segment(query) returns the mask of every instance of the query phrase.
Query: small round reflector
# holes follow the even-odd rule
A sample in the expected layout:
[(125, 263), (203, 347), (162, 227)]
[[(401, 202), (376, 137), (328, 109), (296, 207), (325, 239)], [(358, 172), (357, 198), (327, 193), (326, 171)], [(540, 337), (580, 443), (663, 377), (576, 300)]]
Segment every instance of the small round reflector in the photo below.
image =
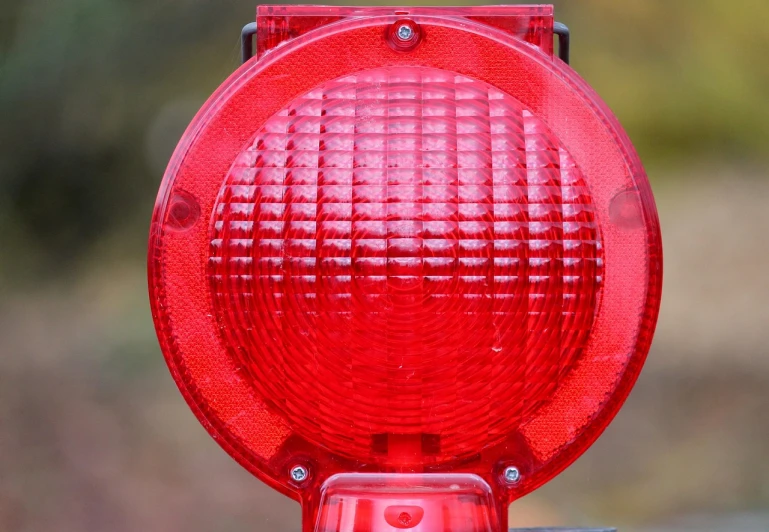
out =
[[(469, 473), (481, 477), (505, 505), (546, 482), (579, 456), (604, 430), (628, 395), (649, 350), (660, 301), (661, 249), (658, 221), (649, 185), (635, 152), (612, 114), (570, 68), (539, 50), (484, 24), (432, 16), (392, 16), (346, 20), (297, 38), (235, 73), (203, 108), (177, 149), (161, 188), (151, 230), (149, 268), (151, 301), (161, 346), (178, 385), (200, 419), (221, 445), (257, 476), (293, 497), (316, 503), (322, 483), (337, 473)], [(385, 518), (390, 523), (423, 519), (408, 506), (391, 506)]]

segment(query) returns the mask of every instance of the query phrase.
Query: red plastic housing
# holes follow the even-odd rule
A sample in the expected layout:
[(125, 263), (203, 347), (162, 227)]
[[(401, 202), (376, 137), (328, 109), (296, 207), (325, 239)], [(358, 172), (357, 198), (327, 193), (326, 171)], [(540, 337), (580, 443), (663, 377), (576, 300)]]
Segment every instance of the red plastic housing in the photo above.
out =
[[(161, 345), (176, 382), (203, 424), (227, 451), (266, 483), (303, 502), (306, 530), (358, 530), (320, 526), (343, 515), (329, 506), (339, 479), (362, 486), (357, 496), (371, 507), (410, 506), (432, 516), (456, 483), (433, 484), (449, 475), (468, 475), (488, 487), (491, 503), (480, 497), (471, 504), (481, 526), (466, 528), (449, 518), (424, 530), (506, 529), (506, 505), (550, 480), (589, 447), (617, 413), (639, 375), (650, 346), (659, 307), (662, 274), (659, 224), (647, 177), (625, 133), (597, 95), (552, 53), (552, 7), (546, 6), (475, 8), (355, 8), (260, 6), (257, 59), (246, 64), (221, 87), (196, 117), (175, 153), (161, 188), (151, 227), (149, 265), (151, 303)], [(403, 494), (401, 504), (384, 504), (377, 482), (402, 486), (395, 473), (417, 475), (415, 486), (431, 486), (421, 506), (416, 495)], [(368, 531), (398, 529), (377, 509)], [(344, 475), (381, 474), (373, 484)]]
[(256, 53), (259, 58), (282, 43), (301, 36), (311, 31), (336, 22), (355, 18), (390, 17), (396, 15), (406, 20), (413, 16), (449, 17), (482, 23), (501, 30), (512, 36), (538, 47), (545, 53), (552, 56), (554, 49), (553, 33), (554, 17), (553, 6), (549, 5), (470, 6), (458, 7), (370, 7), (303, 5), (262, 5), (257, 7), (257, 20)]
[(408, 530), (416, 532), (492, 532), (500, 530), (491, 487), (478, 476), (465, 474), (429, 475), (399, 474), (344, 474), (331, 477), (321, 489), (321, 509), (315, 528), (318, 532), (365, 531), (387, 531)]

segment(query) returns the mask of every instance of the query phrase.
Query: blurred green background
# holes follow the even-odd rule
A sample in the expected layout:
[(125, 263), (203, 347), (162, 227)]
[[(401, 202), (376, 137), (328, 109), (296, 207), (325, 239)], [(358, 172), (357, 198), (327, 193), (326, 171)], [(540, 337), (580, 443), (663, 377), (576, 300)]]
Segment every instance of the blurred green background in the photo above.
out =
[[(194, 112), (238, 63), (239, 29), (254, 17), (254, 1), (208, 2), (200, 0), (4, 0), (0, 14), (0, 391), (0, 531), (298, 531), (299, 508), (253, 479), (220, 450), (193, 418), (170, 379), (157, 346), (146, 297), (145, 265), (146, 237), (154, 198), (168, 157)], [(627, 532), (769, 531), (769, 148), (769, 1), (756, 0), (572, 0), (557, 3), (557, 18), (572, 27), (573, 65), (603, 96), (627, 128), (649, 170), (659, 202), (666, 256), (665, 294), (658, 333), (649, 364), (625, 409), (598, 444), (560, 478), (510, 508), (514, 525), (620, 525)]]

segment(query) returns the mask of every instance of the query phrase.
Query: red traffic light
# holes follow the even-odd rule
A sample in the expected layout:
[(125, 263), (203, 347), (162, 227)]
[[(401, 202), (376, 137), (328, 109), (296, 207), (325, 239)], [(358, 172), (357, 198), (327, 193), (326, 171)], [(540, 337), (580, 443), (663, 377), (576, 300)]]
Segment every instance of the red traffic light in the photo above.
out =
[(437, 506), (403, 493), (405, 473), (425, 492), (447, 493), (469, 475), (470, 492), (483, 485), (472, 508), (484, 508), (476, 529), (505, 527), (505, 505), (550, 480), (589, 447), (617, 413), (637, 378), (649, 349), (661, 297), (661, 245), (656, 209), (642, 165), (618, 122), (597, 96), (567, 65), (553, 57), (553, 23), (551, 7), (435, 8), (350, 8), (265, 6), (259, 12), (257, 56), (231, 76), (203, 108), (180, 143), (163, 182), (152, 222), (149, 267), (151, 302), (161, 345), (177, 384), (202, 423), (228, 452), (266, 483), (303, 502), (308, 531), (326, 520), (335, 531), (329, 511), (342, 520), (336, 488), (355, 485), (373, 515), (344, 517), (397, 528), (457, 530), (455, 518), (435, 519), (455, 507), (440, 496)]

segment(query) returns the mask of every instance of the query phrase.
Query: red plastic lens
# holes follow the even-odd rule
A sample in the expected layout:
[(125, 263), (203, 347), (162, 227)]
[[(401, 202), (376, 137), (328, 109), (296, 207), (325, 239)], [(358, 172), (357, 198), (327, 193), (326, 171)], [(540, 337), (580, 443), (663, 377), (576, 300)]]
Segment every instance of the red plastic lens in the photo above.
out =
[[(644, 170), (619, 125), (594, 93), (542, 43), (552, 36), (552, 13), (537, 7), (526, 19), (521, 7), (492, 8), (487, 21), (477, 9), (459, 10), (372, 8), (370, 17), (344, 10), (329, 26), (307, 14), (305, 6), (265, 14), (275, 30), (261, 37), (260, 59), (234, 74), (201, 111), (176, 152), (159, 195), (150, 240), (150, 292), (160, 343), (178, 385), (206, 427), (231, 454), (266, 482), (303, 501), (314, 520), (322, 485), (334, 474), (354, 472), (471, 474), (490, 488), (500, 506), (537, 488), (577, 458), (603, 431), (627, 397), (648, 352), (660, 302), (661, 249), (656, 211)], [(418, 36), (411, 47), (391, 46), (404, 24), (403, 41)], [(503, 472), (512, 467), (521, 478), (507, 482)], [(289, 473), (297, 468), (307, 472), (299, 481)]]
[(268, 119), (229, 171), (213, 210), (209, 270), (215, 309), (224, 341), (259, 395), (297, 432), (312, 443), (360, 462), (416, 466), (462, 460), (506, 439), (553, 397), (558, 385), (579, 362), (591, 331), (601, 285), (602, 255), (592, 199), (579, 169), (545, 124), (518, 101), (487, 84), (451, 72), (421, 67), (392, 67), (365, 71), (320, 85)]

